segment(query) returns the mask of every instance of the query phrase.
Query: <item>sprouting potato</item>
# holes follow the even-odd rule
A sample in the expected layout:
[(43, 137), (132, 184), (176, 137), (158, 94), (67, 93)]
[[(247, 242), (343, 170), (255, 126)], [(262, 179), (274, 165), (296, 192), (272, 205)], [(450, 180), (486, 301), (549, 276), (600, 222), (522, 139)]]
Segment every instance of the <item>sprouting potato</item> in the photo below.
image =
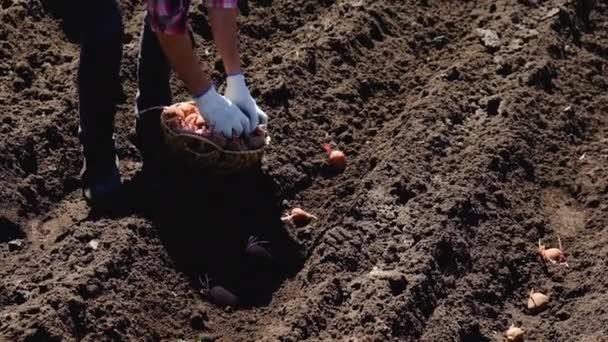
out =
[(166, 122), (170, 129), (176, 131), (180, 130), (182, 126), (181, 121), (179, 118), (175, 117), (171, 118), (169, 118)]
[(197, 118), (198, 117), (200, 117), (201, 116), (195, 113), (191, 113), (193, 114), (189, 114), (185, 119), (185, 123), (189, 125), (196, 126)]
[(319, 219), (315, 216), (298, 207), (291, 209), (288, 215), (283, 216), (281, 219), (284, 224), (290, 222), (298, 227), (302, 227), (308, 225), (311, 221)]
[(528, 299), (528, 303), (527, 305), (528, 309), (534, 312), (539, 312), (545, 309), (547, 305), (549, 300), (548, 296), (544, 294), (539, 292), (535, 292), (533, 288), (529, 295)]
[(251, 149), (258, 149), (264, 146), (265, 142), (266, 141), (264, 136), (250, 136), (247, 140), (246, 138), (247, 146)]
[(181, 109), (186, 116), (188, 116), (194, 113), (198, 114), (200, 115), (196, 106), (188, 102), (178, 103), (177, 107)]
[(174, 110), (177, 115), (181, 118), (185, 118), (186, 115), (185, 115), (184, 111), (180, 108), (176, 106), (175, 108), (174, 106)]
[(539, 239), (538, 246), (538, 253), (544, 262), (549, 262), (552, 264), (566, 265), (564, 266), (569, 267), (569, 266), (566, 260), (565, 254), (562, 246), (561, 239), (558, 235), (558, 248), (547, 248)]
[(508, 341), (512, 342), (516, 342), (523, 341), (524, 336), (525, 332), (524, 330), (514, 325), (511, 325), (507, 331), (505, 333), (506, 336)]
[(323, 144), (322, 147), (327, 152), (328, 156), (328, 162), (329, 166), (335, 170), (341, 172), (345, 170), (346, 164), (346, 158), (343, 152), (338, 150), (333, 150), (329, 144)]
[(205, 122), (203, 118), (198, 114), (196, 114), (196, 117), (195, 124), (198, 128), (202, 128), (205, 124)]

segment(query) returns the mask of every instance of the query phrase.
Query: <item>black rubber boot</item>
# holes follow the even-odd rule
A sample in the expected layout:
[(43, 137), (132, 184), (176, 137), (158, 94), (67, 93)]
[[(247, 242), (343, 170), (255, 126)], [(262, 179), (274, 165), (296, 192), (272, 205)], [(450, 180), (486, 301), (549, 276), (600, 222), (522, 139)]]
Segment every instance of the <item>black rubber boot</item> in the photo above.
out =
[(91, 206), (96, 207), (104, 207), (111, 204), (120, 190), (122, 183), (118, 166), (118, 159), (115, 152), (114, 143), (103, 144), (85, 143), (82, 148), (84, 161), (81, 173), (81, 178), (84, 197)]
[(137, 138), (136, 145), (143, 157), (143, 172), (147, 178), (151, 180), (161, 176), (166, 168), (166, 159), (163, 157), (166, 153), (160, 126), (160, 116), (164, 107), (153, 107), (139, 113), (136, 122), (136, 134)]

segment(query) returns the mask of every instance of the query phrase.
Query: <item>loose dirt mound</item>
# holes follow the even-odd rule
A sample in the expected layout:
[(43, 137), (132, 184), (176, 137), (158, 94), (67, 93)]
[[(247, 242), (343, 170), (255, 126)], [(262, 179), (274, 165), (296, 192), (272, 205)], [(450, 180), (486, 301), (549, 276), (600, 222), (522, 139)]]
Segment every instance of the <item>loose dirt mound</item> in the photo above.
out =
[[(137, 2), (121, 1), (126, 29), (122, 73), (124, 94), (116, 122), (122, 173), (127, 181), (124, 200), (112, 214), (89, 213), (76, 183), (80, 166), (75, 83), (78, 55), (74, 28), (58, 19), (65, 9), (60, 1), (4, 0), (0, 12), (0, 175), (0, 335), (9, 340), (164, 340), (201, 337), (226, 341), (273, 340), (475, 341), (498, 340), (511, 323), (523, 327), (532, 341), (608, 341), (608, 81), (608, 4), (601, 0), (588, 12), (589, 1), (500, 0), (496, 1), (331, 1), (251, 0), (242, 18), (244, 58), (253, 93), (270, 114), (273, 142), (261, 173), (217, 180), (181, 170), (168, 170), (162, 182), (145, 183), (140, 176), (141, 159), (134, 145), (133, 106), (137, 47), (143, 7)], [(247, 297), (246, 308), (225, 310), (209, 304), (200, 293), (203, 274)], [(270, 242), (277, 260), (270, 275), (248, 267), (239, 254), (252, 234)], [(206, 57), (220, 83), (222, 64), (213, 52), (203, 9), (193, 4), (192, 20), (199, 55)], [(560, 235), (571, 267), (543, 266), (535, 252), (539, 238), (552, 248)], [(333, 141), (349, 156), (347, 172), (335, 176), (324, 168), (321, 142)], [(284, 227), (278, 218), (289, 206), (304, 207), (321, 218), (306, 228)], [(525, 307), (531, 287), (550, 295), (549, 309), (536, 315)], [(263, 275), (272, 281), (262, 288), (253, 288), (250, 280)], [(369, 274), (374, 267), (394, 273), (386, 280)], [(176, 100), (186, 99), (180, 84), (175, 82)]]

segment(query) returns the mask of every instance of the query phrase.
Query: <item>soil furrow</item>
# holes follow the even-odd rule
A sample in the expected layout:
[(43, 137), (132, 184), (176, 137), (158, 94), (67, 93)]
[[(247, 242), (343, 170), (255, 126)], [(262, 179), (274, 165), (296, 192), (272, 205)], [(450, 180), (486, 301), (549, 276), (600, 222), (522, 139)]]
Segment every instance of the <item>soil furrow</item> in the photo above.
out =
[[(178, 167), (153, 184), (140, 177), (141, 158), (134, 144), (133, 98), (136, 91), (136, 62), (143, 4), (119, 0), (125, 26), (121, 96), (116, 124), (121, 170), (127, 182), (124, 201), (110, 214), (91, 213), (80, 198), (77, 179), (81, 161), (76, 135), (78, 126), (75, 76), (78, 59), (78, 30), (59, 20), (68, 2), (10, 0), (0, 3), (0, 214), (0, 339), (39, 341), (147, 340), (292, 341), (499, 341), (511, 323), (526, 329), (526, 340), (569, 341), (601, 341), (608, 338), (606, 327), (608, 210), (608, 118), (607, 4), (602, 1), (570, 0), (550, 1), (332, 1), (252, 0), (240, 19), (244, 67), (251, 90), (271, 118), (272, 142), (260, 173), (218, 179)], [(241, 250), (251, 235), (268, 241), (278, 260), (274, 282), (251, 307), (226, 309), (213, 306), (201, 293), (200, 277), (249, 293), (252, 270), (239, 263)], [(223, 66), (214, 49), (205, 9), (197, 2), (191, 7), (191, 21), (199, 55), (207, 62), (215, 82), (223, 89)], [(536, 254), (539, 239), (552, 248), (560, 235), (571, 268), (543, 264)], [(320, 219), (301, 228), (280, 224), (281, 213), (297, 205), (317, 215)], [(325, 165), (323, 142), (330, 142), (347, 154), (346, 172), (334, 175)], [(547, 310), (533, 314), (525, 305), (531, 288), (550, 295)], [(171, 80), (175, 100), (188, 99), (180, 81)]]

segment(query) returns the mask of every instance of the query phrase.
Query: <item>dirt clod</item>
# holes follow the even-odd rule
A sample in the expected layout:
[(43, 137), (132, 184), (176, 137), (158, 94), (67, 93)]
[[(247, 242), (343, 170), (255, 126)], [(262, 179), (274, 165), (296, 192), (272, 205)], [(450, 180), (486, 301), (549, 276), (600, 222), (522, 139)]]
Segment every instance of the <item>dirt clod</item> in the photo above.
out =
[(477, 29), (476, 32), (479, 36), (483, 44), (488, 50), (493, 52), (494, 51), (498, 50), (501, 46), (501, 41), (498, 35), (495, 31), (486, 29)]
[(8, 242), (9, 251), (17, 251), (22, 249), (23, 245), (23, 240), (19, 239), (15, 239), (17, 240), (12, 240)]

